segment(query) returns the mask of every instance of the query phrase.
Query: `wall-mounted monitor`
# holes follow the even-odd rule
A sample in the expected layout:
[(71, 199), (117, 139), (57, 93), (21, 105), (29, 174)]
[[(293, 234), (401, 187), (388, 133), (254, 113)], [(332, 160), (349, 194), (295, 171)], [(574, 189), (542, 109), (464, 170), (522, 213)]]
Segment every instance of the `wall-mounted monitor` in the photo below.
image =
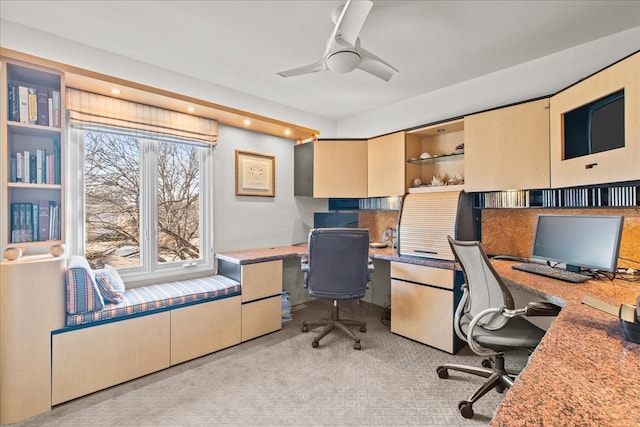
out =
[(613, 215), (548, 215), (538, 215), (535, 232), (531, 258), (541, 260), (566, 264), (566, 270), (579, 272), (583, 269), (593, 269), (610, 272), (616, 272), (624, 217)]
[(564, 160), (625, 147), (625, 98), (623, 89), (565, 113), (563, 117), (564, 147)]

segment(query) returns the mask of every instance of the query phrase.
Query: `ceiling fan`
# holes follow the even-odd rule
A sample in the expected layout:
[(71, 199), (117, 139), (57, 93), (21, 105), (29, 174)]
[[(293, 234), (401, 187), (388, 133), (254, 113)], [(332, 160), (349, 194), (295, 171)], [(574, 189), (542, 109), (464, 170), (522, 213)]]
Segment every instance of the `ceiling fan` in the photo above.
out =
[(327, 42), (324, 54), (321, 60), (308, 65), (276, 73), (283, 77), (289, 77), (328, 70), (338, 73), (347, 73), (358, 68), (388, 82), (399, 71), (382, 59), (361, 47), (358, 36), (365, 21), (373, 5), (373, 1), (356, 1), (348, 0), (345, 5), (334, 10), (332, 16), (335, 26), (333, 31)]

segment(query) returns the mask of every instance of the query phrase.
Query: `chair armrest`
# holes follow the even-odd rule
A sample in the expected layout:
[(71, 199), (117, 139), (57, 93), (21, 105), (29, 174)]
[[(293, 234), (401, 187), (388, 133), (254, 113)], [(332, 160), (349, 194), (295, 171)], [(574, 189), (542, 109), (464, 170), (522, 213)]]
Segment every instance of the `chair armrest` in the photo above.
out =
[(306, 257), (302, 257), (301, 260), (301, 271), (303, 272), (304, 278), (304, 288), (308, 288), (308, 279), (309, 267), (308, 258)]
[(529, 302), (525, 308), (524, 316), (557, 316), (562, 308), (550, 302)]

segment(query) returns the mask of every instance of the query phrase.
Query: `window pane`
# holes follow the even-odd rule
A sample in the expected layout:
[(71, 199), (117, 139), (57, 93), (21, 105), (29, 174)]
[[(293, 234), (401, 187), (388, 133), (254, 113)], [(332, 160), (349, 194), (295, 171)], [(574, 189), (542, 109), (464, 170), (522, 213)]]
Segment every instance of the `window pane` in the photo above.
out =
[(105, 263), (117, 267), (140, 265), (140, 231), (139, 215), (140, 175), (139, 171), (140, 153), (138, 142), (131, 137), (99, 132), (86, 132), (84, 141), (85, 149), (85, 211), (86, 215), (85, 254), (95, 268), (100, 267)]
[(200, 259), (200, 196), (200, 147), (175, 143), (166, 143), (160, 142), (158, 146), (157, 160), (158, 164), (158, 197), (157, 201), (158, 223), (158, 262), (163, 263), (186, 260)]

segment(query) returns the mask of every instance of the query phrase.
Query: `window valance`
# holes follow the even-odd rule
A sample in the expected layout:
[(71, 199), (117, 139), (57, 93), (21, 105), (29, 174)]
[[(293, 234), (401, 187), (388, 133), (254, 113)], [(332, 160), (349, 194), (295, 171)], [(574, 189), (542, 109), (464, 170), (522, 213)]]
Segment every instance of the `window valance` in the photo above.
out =
[(71, 126), (91, 130), (108, 130), (131, 135), (152, 134), (155, 138), (170, 141), (197, 143), (202, 143), (212, 146), (216, 146), (218, 133), (218, 121), (161, 108), (106, 96), (67, 87), (67, 106)]

